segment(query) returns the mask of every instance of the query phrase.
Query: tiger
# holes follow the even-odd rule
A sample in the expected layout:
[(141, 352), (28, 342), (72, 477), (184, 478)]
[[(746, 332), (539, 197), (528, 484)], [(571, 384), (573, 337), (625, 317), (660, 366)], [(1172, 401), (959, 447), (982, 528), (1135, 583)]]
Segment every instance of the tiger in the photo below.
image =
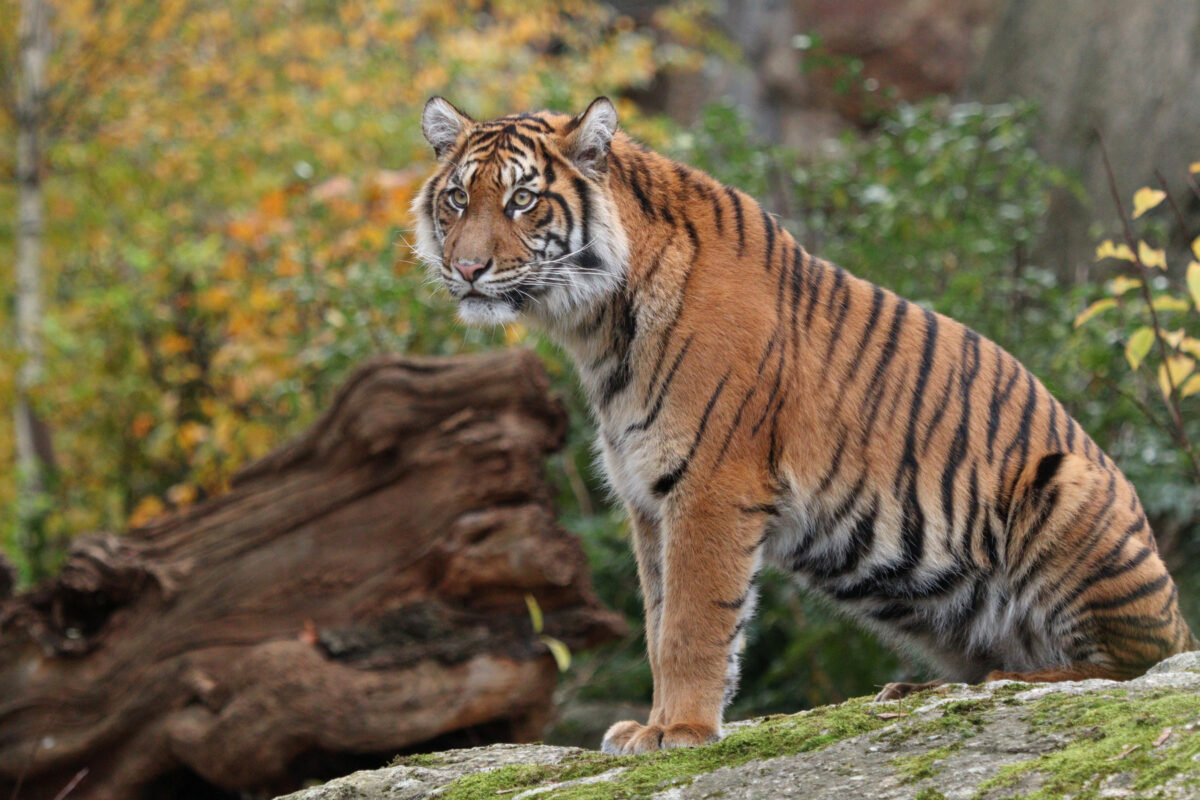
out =
[(442, 97), (432, 97), (422, 111), (422, 129), (438, 165), (414, 196), (415, 251), (454, 300), (458, 317), (468, 325), (504, 325), (521, 320), (555, 340), (573, 360), (597, 427), (597, 445), (606, 479), (628, 513), (642, 597), (647, 656), (654, 684), (647, 722), (620, 721), (606, 731), (600, 749), (627, 755), (714, 742), (722, 736), (723, 715), (738, 685), (739, 657), (756, 600), (755, 578), (763, 564), (775, 565), (888, 643), (936, 668), (941, 677), (926, 684), (889, 683), (876, 699), (889, 700), (942, 681), (1129, 679), (1170, 655), (1197, 647), (1135, 490), (1118, 468), (1034, 375), (1005, 350), (973, 330), (808, 253), (780, 223), (750, 196), (652, 150), (620, 130), (614, 103), (598, 97), (582, 113), (524, 112), (478, 123)]

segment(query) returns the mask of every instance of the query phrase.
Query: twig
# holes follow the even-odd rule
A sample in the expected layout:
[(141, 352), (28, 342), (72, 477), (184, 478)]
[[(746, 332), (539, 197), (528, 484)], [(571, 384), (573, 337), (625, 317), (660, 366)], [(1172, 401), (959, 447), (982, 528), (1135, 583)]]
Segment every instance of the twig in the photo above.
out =
[(1121, 221), (1126, 243), (1132, 254), (1142, 279), (1140, 288), (1151, 318), (1152, 328), (1166, 375), (1168, 390), (1165, 401), (1172, 424), (1172, 437), (1189, 458), (1194, 476), (1200, 482), (1200, 463), (1187, 436), (1178, 405), (1179, 393), (1170, 366), (1169, 357), (1163, 332), (1149, 287), (1151, 273), (1141, 260), (1136, 241), (1119, 192), (1106, 145), (1102, 132), (1096, 129), (1110, 190)]
[(1115, 756), (1106, 759), (1106, 761), (1111, 762), (1124, 759), (1142, 746), (1135, 744), (1127, 747)]
[(564, 473), (569, 485), (582, 514), (589, 517), (594, 515), (594, 511), (587, 488), (570, 453), (564, 453), (563, 460)]
[(1173, 211), (1180, 228), (1181, 233), (1184, 237), (1185, 243), (1191, 241), (1186, 221), (1170, 191), (1167, 181), (1159, 169), (1155, 169), (1154, 171), (1169, 204)]
[(1110, 379), (1101, 375), (1097, 375), (1104, 384), (1119, 395), (1133, 403), (1150, 421), (1154, 425), (1169, 437), (1174, 438), (1173, 433), (1169, 426), (1163, 422), (1157, 417), (1149, 406), (1135, 395), (1122, 389), (1120, 386)]
[(79, 771), (67, 785), (55, 796), (54, 800), (64, 800), (76, 787), (89, 772), (89, 769), (85, 767)]

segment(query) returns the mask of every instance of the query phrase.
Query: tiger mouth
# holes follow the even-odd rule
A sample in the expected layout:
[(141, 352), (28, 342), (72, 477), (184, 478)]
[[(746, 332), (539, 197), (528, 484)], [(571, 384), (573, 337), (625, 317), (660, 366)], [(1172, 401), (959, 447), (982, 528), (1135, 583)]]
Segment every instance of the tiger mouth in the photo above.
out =
[(504, 304), (515, 310), (520, 310), (529, 296), (516, 289), (503, 292), (496, 295), (486, 294), (474, 289), (459, 297), (460, 304), (470, 301), (486, 304)]

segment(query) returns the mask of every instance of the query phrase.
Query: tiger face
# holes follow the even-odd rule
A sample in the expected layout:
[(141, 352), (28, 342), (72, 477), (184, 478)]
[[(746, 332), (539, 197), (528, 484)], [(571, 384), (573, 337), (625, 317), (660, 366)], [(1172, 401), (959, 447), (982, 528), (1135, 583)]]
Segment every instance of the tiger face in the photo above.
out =
[(421, 126), (438, 159), (438, 168), (414, 199), (418, 254), (458, 304), (458, 315), (467, 324), (506, 324), (526, 313), (556, 326), (587, 312), (620, 285), (628, 259), (626, 240), (607, 186), (607, 156), (617, 124), (616, 110), (606, 98), (599, 98), (577, 117), (547, 113), (524, 114), (477, 123), (441, 97), (433, 97), (425, 106)]

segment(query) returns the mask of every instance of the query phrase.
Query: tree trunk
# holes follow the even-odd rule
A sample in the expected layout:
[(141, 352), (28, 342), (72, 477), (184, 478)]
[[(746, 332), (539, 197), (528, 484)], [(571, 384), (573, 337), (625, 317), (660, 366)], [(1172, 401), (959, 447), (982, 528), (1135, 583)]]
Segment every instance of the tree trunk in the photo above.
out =
[(38, 578), (45, 546), (42, 518), (45, 513), (46, 465), (39, 453), (38, 423), (31, 402), (32, 389), (40, 379), (42, 370), (42, 351), (39, 329), (42, 323), (41, 278), (41, 257), (44, 222), (41, 180), (41, 131), (45, 102), (45, 71), (50, 48), (49, 10), (44, 0), (21, 0), (19, 20), (16, 118), (17, 130), (16, 172), (18, 199), (16, 258), (16, 317), (18, 354), (23, 359), (16, 376), (14, 414), (18, 487), (18, 542), (32, 574)]
[[(7, 797), (19, 780), (21, 800), (53, 797), (81, 770), (88, 769), (70, 798), (228, 797), (224, 792), (280, 791), (357, 766), (379, 766), (398, 751), (447, 745), (537, 738), (549, 712), (557, 670), (542, 635), (579, 649), (618, 635), (623, 622), (596, 602), (580, 543), (556, 525), (543, 472), (545, 455), (562, 445), (566, 420), (537, 359), (526, 351), (506, 351), (483, 357), (446, 360), (380, 359), (356, 371), (323, 417), (303, 436), (240, 472), (230, 493), (121, 537), (98, 535), (76, 540), (61, 576), (46, 586), (0, 603), (0, 797)], [(545, 613), (544, 635), (533, 630), (527, 596)]]

